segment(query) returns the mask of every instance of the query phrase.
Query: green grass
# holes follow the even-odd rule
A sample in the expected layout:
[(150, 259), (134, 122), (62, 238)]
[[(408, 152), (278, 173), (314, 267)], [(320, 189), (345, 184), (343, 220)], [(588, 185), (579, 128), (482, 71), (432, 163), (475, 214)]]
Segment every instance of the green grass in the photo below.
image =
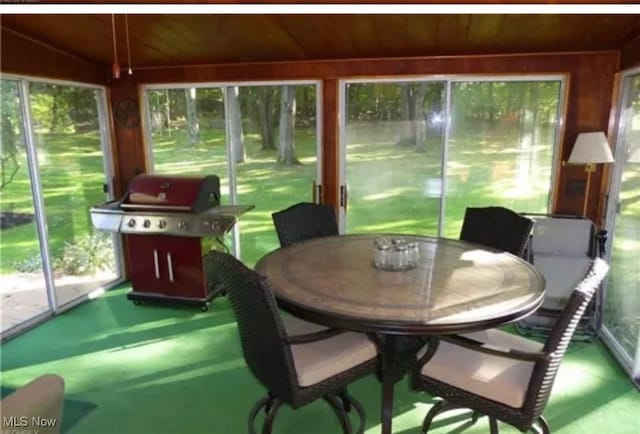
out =
[[(395, 232), (437, 235), (440, 200), (432, 191), (439, 185), (441, 156), (439, 139), (429, 141), (426, 152), (420, 153), (409, 147), (399, 147), (394, 144), (397, 131), (393, 126), (368, 123), (349, 124), (347, 143), (347, 180), (349, 187), (349, 205), (347, 215), (347, 232)], [(444, 235), (457, 237), (466, 206), (504, 205), (520, 211), (545, 212), (549, 193), (551, 146), (545, 142), (533, 152), (537, 155), (531, 165), (518, 172), (517, 156), (520, 151), (518, 132), (510, 130), (486, 133), (482, 142), (464, 130), (452, 137), (447, 170), (447, 191)], [(247, 135), (245, 139), (246, 161), (235, 165), (239, 203), (255, 205), (255, 209), (241, 217), (241, 257), (251, 266), (263, 255), (278, 246), (271, 218), (272, 213), (300, 201), (311, 200), (312, 184), (317, 175), (316, 143), (314, 132), (309, 129), (297, 129), (296, 148), (301, 165), (287, 166), (277, 163), (275, 150), (262, 150), (258, 135)], [(189, 146), (186, 130), (182, 129), (163, 136), (153, 136), (155, 172), (170, 174), (216, 174), (222, 178), (224, 202), (229, 203), (225, 142), (222, 130), (201, 129), (199, 146)], [(517, 190), (523, 183), (531, 188)]]
[[(215, 299), (209, 312), (157, 306), (135, 306), (124, 297), (130, 286), (124, 286), (62, 314), (1, 346), (2, 386), (16, 388), (44, 373), (55, 373), (64, 377), (66, 385), (65, 397), (96, 408), (75, 423), (72, 434), (156, 434), (187, 433), (242, 434), (247, 432), (246, 422), (250, 408), (265, 392), (244, 363), (233, 313), (225, 297)], [(640, 394), (600, 343), (571, 345), (556, 379), (553, 393), (544, 413), (554, 434), (614, 433), (619, 434), (635, 434), (639, 433)], [(294, 411), (285, 406), (276, 418), (274, 432), (280, 434), (325, 434), (341, 432), (337, 420), (327, 405), (320, 401)], [(395, 386), (394, 413), (394, 434), (416, 434), (425, 414), (434, 400), (429, 395), (410, 392), (406, 378)], [(373, 375), (353, 384), (349, 391), (363, 404), (366, 414), (366, 434), (380, 433), (379, 414), (381, 385)], [(435, 434), (458, 432), (466, 421), (454, 418), (452, 425), (436, 420)], [(463, 432), (471, 434), (488, 433), (488, 422), (483, 418)], [(501, 423), (501, 433), (516, 434), (516, 430)]]
[[(105, 195), (102, 191), (102, 186), (105, 181), (100, 137), (97, 131), (82, 133), (37, 134), (37, 148), (41, 185), (47, 221), (49, 245), (54, 257), (60, 255), (66, 242), (71, 242), (90, 233), (91, 227), (89, 212), (90, 206), (105, 200)], [(13, 273), (15, 268), (15, 263), (38, 257), (40, 253), (40, 246), (38, 242), (35, 222), (1, 231), (2, 252), (0, 266), (0, 273)], [(19, 162), (21, 166), (14, 180), (0, 195), (0, 209), (4, 212), (8, 211), (34, 214), (33, 200), (25, 153), (21, 153)]]
[[(347, 181), (350, 189), (347, 227), (349, 232), (392, 231), (410, 233), (437, 234), (440, 200), (432, 191), (438, 186), (441, 159), (438, 140), (431, 140), (426, 153), (419, 153), (409, 147), (394, 146), (396, 129), (362, 123), (349, 126), (347, 154)], [(278, 245), (271, 218), (272, 213), (299, 201), (311, 201), (312, 183), (317, 178), (316, 133), (310, 128), (297, 128), (296, 149), (300, 165), (286, 166), (276, 162), (276, 150), (262, 150), (258, 135), (245, 136), (246, 161), (235, 165), (238, 203), (255, 205), (255, 209), (240, 218), (241, 256), (250, 265)], [(516, 132), (486, 134), (485, 142), (473, 142), (474, 136), (461, 133), (452, 136), (447, 169), (447, 191), (444, 235), (457, 237), (465, 206), (501, 204), (523, 211), (545, 211), (550, 170), (534, 171), (535, 179), (528, 182), (541, 187), (531, 195), (509, 197), (518, 178), (514, 175), (514, 161), (518, 152)], [(51, 250), (58, 255), (65, 243), (90, 232), (89, 207), (104, 200), (101, 187), (104, 180), (98, 132), (80, 134), (40, 134), (38, 151)], [(224, 130), (201, 128), (199, 145), (189, 146), (186, 129), (181, 127), (163, 135), (153, 135), (153, 159), (156, 173), (187, 175), (217, 174), (222, 180), (223, 202), (229, 204)], [(4, 273), (13, 272), (14, 264), (40, 255), (34, 223), (2, 231), (3, 258), (0, 270)], [(16, 179), (2, 195), (1, 209), (33, 213), (28, 173), (23, 166)], [(551, 157), (543, 150), (539, 151), (542, 164)]]

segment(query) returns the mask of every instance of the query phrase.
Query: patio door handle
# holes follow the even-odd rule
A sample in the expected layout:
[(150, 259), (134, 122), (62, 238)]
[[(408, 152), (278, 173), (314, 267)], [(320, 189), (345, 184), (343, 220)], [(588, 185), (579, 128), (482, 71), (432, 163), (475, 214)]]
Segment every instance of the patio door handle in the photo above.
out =
[(348, 204), (348, 188), (346, 184), (342, 184), (340, 187), (340, 207), (341, 205), (344, 209), (346, 213), (347, 210)]
[(317, 184), (315, 180), (314, 179), (312, 186), (312, 202), (318, 204), (322, 203), (322, 186), (321, 184)]

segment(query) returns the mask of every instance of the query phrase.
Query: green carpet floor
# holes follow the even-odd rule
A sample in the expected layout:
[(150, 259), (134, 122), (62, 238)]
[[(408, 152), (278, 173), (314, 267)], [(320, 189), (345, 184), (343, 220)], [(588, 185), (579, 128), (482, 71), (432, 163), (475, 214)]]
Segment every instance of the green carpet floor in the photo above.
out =
[[(216, 299), (208, 312), (184, 308), (137, 306), (126, 300), (126, 286), (73, 309), (1, 346), (2, 387), (15, 388), (44, 373), (57, 373), (65, 378), (67, 398), (95, 407), (80, 420), (74, 422), (70, 432), (80, 434), (247, 434), (246, 421), (249, 410), (264, 391), (244, 365), (233, 315), (225, 298)], [(610, 434), (640, 434), (640, 394), (602, 345), (598, 344), (572, 344), (558, 375), (552, 397), (545, 413), (553, 432), (557, 434), (605, 433)], [(328, 434), (341, 432), (337, 421), (325, 402), (318, 402), (296, 411), (284, 407), (276, 419), (274, 434)], [(430, 396), (409, 391), (407, 381), (396, 384), (394, 434), (418, 433), (423, 416), (433, 401)], [(349, 391), (363, 403), (367, 414), (367, 434), (379, 433), (380, 386), (375, 378), (369, 377), (353, 384)], [(454, 417), (445, 423), (436, 423), (435, 433), (488, 433), (488, 423), (485, 417), (470, 427), (463, 417)], [(516, 433), (515, 429), (501, 424), (501, 433)]]

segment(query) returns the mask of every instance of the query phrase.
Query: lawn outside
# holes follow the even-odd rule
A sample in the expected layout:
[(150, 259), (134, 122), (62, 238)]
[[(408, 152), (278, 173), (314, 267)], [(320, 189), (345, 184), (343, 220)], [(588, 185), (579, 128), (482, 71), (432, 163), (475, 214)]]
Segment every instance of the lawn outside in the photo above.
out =
[[(347, 181), (350, 186), (350, 203), (347, 215), (347, 232), (388, 232), (436, 235), (441, 197), (433, 194), (440, 176), (440, 145), (435, 139), (430, 142), (425, 152), (395, 145), (397, 133), (393, 125), (377, 126), (362, 122), (349, 124), (347, 132)], [(447, 189), (444, 236), (457, 238), (465, 207), (502, 204), (518, 211), (546, 212), (550, 170), (531, 165), (529, 184), (537, 188), (521, 196), (513, 191), (519, 180), (517, 134), (513, 131), (489, 131), (481, 141), (469, 132), (458, 132), (451, 137), (447, 170)], [(276, 150), (263, 150), (258, 135), (245, 135), (246, 161), (235, 165), (238, 203), (254, 205), (254, 209), (240, 218), (240, 250), (243, 261), (252, 266), (261, 256), (279, 246), (270, 214), (298, 202), (311, 200), (311, 187), (317, 175), (316, 138), (313, 128), (298, 128), (295, 141), (299, 165), (286, 166), (277, 162)], [(44, 191), (52, 250), (59, 257), (67, 240), (92, 232), (88, 211), (89, 207), (104, 200), (104, 194), (99, 191), (91, 192), (81, 186), (101, 183), (104, 177), (99, 158), (83, 158), (94, 153), (98, 138), (95, 132), (74, 135), (73, 147), (68, 134), (41, 134), (42, 174), (51, 179)], [(219, 175), (222, 185), (222, 203), (230, 203), (224, 129), (201, 129), (199, 146), (189, 146), (185, 128), (153, 135), (153, 154), (156, 173), (188, 175)], [(30, 288), (30, 299), (41, 300), (39, 306), (47, 306), (42, 277), (29, 273), (17, 273), (16, 264), (37, 263), (40, 253), (34, 222), (1, 231), (3, 252), (1, 267), (3, 279), (10, 283), (3, 292), (3, 310), (9, 313), (6, 294)], [(32, 210), (28, 177), (24, 169), (2, 197), (2, 209), (29, 214)], [(57, 273), (56, 286), (60, 292), (70, 282), (70, 294), (91, 290), (83, 285), (95, 278), (95, 287), (103, 283), (99, 276), (63, 276)], [(623, 336), (637, 336), (637, 323), (626, 320), (620, 323)], [(535, 164), (552, 158), (542, 148)], [(66, 164), (66, 170), (54, 170), (70, 158), (75, 164)]]

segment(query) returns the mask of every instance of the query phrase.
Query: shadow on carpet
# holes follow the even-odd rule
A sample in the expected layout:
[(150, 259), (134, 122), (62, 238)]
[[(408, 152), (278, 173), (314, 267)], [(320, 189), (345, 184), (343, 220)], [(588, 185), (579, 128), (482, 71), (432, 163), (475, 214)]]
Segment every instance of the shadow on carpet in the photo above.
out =
[[(68, 398), (64, 398), (64, 402), (62, 422), (61, 433), (63, 434), (70, 433), (73, 428), (82, 420), (89, 415), (90, 412), (97, 408), (97, 404), (90, 402)], [(3, 386), (0, 389), (0, 396), (3, 398), (14, 392), (17, 389)]]

